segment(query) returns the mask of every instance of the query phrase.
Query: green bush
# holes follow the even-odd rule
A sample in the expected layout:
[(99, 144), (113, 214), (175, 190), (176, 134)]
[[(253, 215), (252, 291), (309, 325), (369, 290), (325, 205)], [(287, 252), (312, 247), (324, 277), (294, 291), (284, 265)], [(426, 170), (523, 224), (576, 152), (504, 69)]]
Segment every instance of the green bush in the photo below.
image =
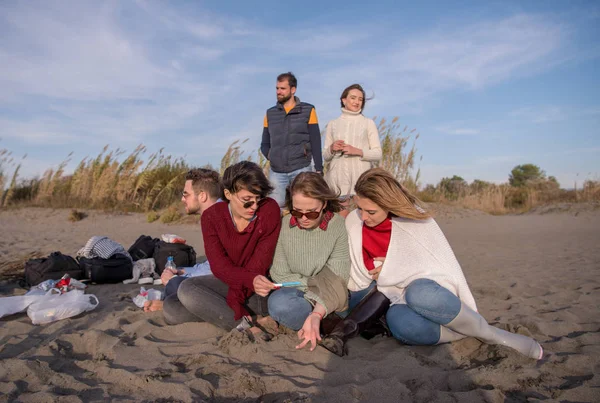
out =
[(177, 208), (173, 207), (169, 207), (167, 210), (160, 215), (160, 221), (163, 223), (169, 223), (174, 222), (180, 219), (182, 216), (181, 212)]
[(148, 223), (150, 223), (154, 222), (160, 218), (160, 216), (158, 212), (154, 211), (150, 211), (149, 213), (148, 211), (146, 218)]

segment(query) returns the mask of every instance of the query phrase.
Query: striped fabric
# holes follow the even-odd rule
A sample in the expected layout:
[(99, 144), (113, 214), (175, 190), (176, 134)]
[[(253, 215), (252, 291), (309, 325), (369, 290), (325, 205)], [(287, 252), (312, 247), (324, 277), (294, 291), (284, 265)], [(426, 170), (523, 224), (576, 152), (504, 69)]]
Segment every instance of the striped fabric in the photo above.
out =
[(94, 236), (87, 241), (86, 245), (77, 252), (77, 257), (94, 258), (98, 257), (108, 259), (115, 255), (120, 254), (132, 259), (128, 252), (118, 243), (105, 236)]

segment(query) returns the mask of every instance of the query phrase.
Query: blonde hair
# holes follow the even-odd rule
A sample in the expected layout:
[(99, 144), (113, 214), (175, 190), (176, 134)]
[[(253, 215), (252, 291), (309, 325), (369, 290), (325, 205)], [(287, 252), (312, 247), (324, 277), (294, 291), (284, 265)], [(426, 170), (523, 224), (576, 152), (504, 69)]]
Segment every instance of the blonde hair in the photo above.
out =
[(397, 217), (420, 220), (426, 219), (432, 217), (425, 210), (421, 201), (396, 180), (394, 176), (383, 168), (373, 168), (364, 172), (359, 178), (355, 186), (355, 191), (358, 196), (369, 199), (386, 211)]

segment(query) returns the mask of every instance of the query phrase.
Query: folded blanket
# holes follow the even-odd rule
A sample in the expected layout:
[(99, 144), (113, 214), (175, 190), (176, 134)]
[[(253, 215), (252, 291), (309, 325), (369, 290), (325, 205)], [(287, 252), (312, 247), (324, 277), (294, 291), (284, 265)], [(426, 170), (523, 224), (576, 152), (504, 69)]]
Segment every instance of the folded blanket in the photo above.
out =
[(90, 259), (98, 257), (108, 259), (117, 254), (120, 254), (125, 256), (132, 260), (132, 259), (128, 252), (118, 243), (105, 236), (94, 236), (87, 241), (86, 245), (77, 252), (77, 256), (81, 256)]

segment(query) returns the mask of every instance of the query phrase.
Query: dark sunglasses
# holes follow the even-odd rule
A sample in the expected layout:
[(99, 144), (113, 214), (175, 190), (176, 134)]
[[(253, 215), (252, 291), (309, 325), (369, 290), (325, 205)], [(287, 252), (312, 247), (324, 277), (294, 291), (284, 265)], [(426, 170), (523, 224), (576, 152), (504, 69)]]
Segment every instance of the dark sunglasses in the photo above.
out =
[(236, 196), (237, 199), (242, 203), (242, 207), (245, 209), (247, 209), (254, 205), (256, 203), (259, 208), (262, 205), (265, 200), (264, 198), (260, 198), (257, 200), (247, 201), (245, 202), (238, 197)]
[(308, 219), (311, 220), (317, 219), (320, 215), (322, 211), (308, 212), (304, 213), (297, 210), (291, 210), (290, 213), (293, 217), (298, 218), (298, 219), (304, 216)]

